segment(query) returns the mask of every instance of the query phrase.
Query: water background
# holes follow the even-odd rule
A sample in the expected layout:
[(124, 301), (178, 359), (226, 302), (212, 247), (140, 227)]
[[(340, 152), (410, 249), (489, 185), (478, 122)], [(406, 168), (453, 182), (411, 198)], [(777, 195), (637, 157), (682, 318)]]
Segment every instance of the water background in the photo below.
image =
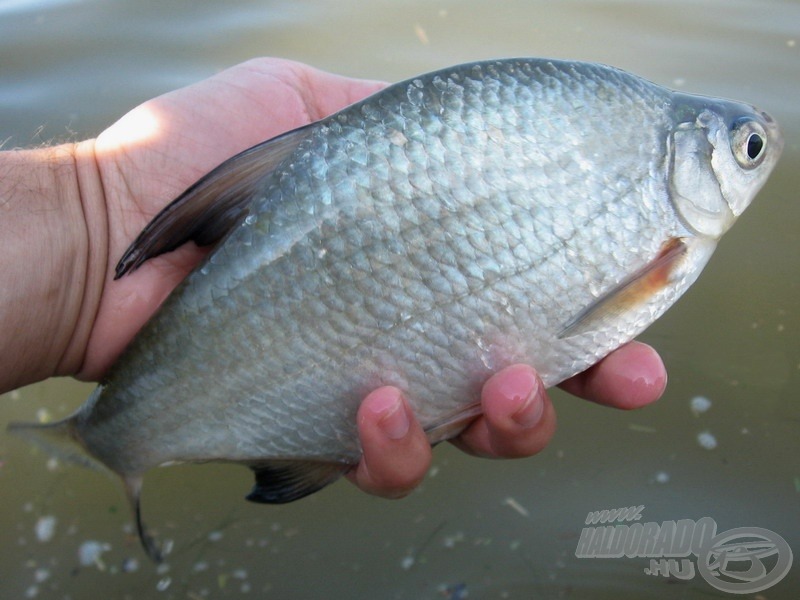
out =
[[(176, 547), (165, 566), (156, 569), (142, 557), (119, 485), (97, 473), (54, 463), (19, 440), (0, 433), (0, 598), (84, 599), (149, 598), (548, 598), (701, 598), (726, 596), (698, 577), (685, 582), (645, 575), (646, 559), (577, 559), (574, 551), (589, 511), (643, 504), (645, 522), (713, 517), (721, 530), (759, 526), (780, 533), (794, 550), (796, 564), (784, 581), (757, 597), (772, 600), (800, 597), (800, 201), (800, 3), (793, 1), (704, 0), (598, 1), (324, 1), (0, 0), (0, 139), (9, 147), (93, 137), (139, 102), (203, 78), (255, 55), (283, 56), (343, 74), (393, 81), (450, 64), (483, 58), (524, 55), (583, 59), (610, 63), (674, 88), (747, 100), (769, 110), (782, 125), (787, 143), (783, 158), (767, 187), (722, 243), (699, 283), (642, 338), (659, 349), (671, 372), (668, 391), (658, 404), (635, 413), (618, 413), (554, 392), (560, 428), (548, 450), (529, 460), (496, 462), (471, 459), (446, 446), (438, 448), (432, 472), (419, 491), (399, 503), (370, 498), (343, 482), (292, 506), (256, 506), (241, 500), (253, 482), (245, 468), (209, 465), (159, 469), (149, 474), (143, 501), (150, 526)], [(59, 379), (31, 386), (0, 398), (0, 432), (10, 420), (33, 420), (41, 409), (58, 418), (81, 403), (93, 386)], [(92, 564), (81, 565), (79, 551), (91, 551), (93, 542), (104, 550)], [(690, 402), (699, 395), (712, 401), (707, 411), (698, 413)]]

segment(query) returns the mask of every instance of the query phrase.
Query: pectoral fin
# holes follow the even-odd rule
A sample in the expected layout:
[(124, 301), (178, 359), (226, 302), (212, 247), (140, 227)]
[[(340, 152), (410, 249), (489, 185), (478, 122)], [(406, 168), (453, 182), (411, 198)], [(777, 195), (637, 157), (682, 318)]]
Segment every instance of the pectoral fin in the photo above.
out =
[(256, 463), (250, 466), (255, 471), (256, 484), (246, 499), (253, 502), (273, 504), (279, 504), (291, 502), (311, 494), (333, 482), (350, 469), (351, 465), (340, 463), (308, 461), (276, 460)]
[(153, 218), (123, 255), (116, 267), (115, 280), (133, 271), (151, 258), (173, 250), (190, 240), (201, 246), (215, 244), (246, 216), (249, 205), (261, 189), (264, 181), (310, 134), (310, 126), (304, 126), (252, 147), (225, 161), (195, 183)]
[(561, 339), (600, 329), (607, 323), (647, 300), (670, 283), (673, 273), (688, 251), (688, 246), (682, 238), (672, 238), (665, 243), (657, 257), (634, 274), (600, 297), (592, 304), (566, 324), (557, 336)]

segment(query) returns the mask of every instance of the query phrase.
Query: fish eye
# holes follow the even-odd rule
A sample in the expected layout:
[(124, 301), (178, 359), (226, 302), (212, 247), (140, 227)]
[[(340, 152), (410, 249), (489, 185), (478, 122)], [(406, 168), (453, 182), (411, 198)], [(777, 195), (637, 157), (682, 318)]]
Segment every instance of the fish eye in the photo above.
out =
[(763, 150), (764, 144), (764, 140), (760, 135), (756, 133), (752, 133), (748, 138), (747, 143), (747, 155), (750, 160), (756, 160)]
[(734, 125), (731, 137), (731, 143), (732, 151), (736, 160), (741, 167), (747, 169), (751, 169), (757, 166), (762, 162), (765, 155), (767, 142), (766, 133), (761, 125), (755, 121), (748, 119), (742, 119), (737, 122)]

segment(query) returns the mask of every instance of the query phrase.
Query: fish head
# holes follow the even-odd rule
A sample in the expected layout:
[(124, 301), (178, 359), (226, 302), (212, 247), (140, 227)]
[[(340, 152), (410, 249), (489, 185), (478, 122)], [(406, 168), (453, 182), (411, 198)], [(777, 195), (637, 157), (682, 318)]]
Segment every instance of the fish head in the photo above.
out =
[(748, 104), (677, 93), (673, 111), (677, 117), (668, 140), (669, 168), (669, 189), (672, 202), (686, 227), (698, 235), (716, 239), (726, 232), (747, 207), (765, 182), (778, 160), (783, 148), (783, 141), (777, 122), (766, 113)]

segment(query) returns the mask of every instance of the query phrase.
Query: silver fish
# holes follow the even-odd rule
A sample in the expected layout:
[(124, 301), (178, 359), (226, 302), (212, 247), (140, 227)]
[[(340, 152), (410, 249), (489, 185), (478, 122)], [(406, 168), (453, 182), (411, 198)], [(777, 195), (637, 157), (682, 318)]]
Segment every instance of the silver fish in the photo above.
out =
[(53, 443), (76, 442), (97, 463), (121, 476), (136, 510), (140, 534), (150, 556), (159, 552), (142, 528), (138, 501), (143, 474), (151, 467), (177, 461), (225, 461), (245, 464), (254, 469), (257, 483), (247, 499), (270, 503), (289, 502), (318, 490), (351, 468), (361, 457), (354, 413), (367, 391), (386, 384), (401, 387), (433, 443), (457, 435), (478, 412), (480, 387), (492, 373), (516, 361), (532, 364), (549, 387), (585, 369), (650, 325), (695, 281), (722, 236), (762, 187), (782, 151), (782, 139), (774, 119), (747, 104), (675, 92), (606, 65), (541, 59), (510, 59), (460, 65), (398, 83), (329, 117), (256, 146), (221, 164), (156, 216), (122, 257), (117, 277), (189, 240), (219, 246), (166, 301), (84, 405), (67, 420), (35, 430)]

